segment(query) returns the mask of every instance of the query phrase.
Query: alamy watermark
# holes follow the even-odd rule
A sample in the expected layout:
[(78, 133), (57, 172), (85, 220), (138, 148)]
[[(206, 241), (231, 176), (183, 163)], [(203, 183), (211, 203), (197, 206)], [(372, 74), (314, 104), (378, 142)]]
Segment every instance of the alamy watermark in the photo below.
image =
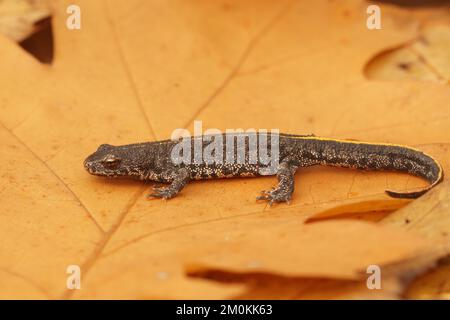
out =
[(380, 290), (381, 288), (381, 268), (377, 265), (369, 265), (366, 270), (367, 274), (371, 274), (370, 275), (367, 279), (366, 284), (368, 289), (373, 290), (375, 289)]
[(76, 265), (68, 265), (66, 269), (66, 273), (69, 274), (66, 281), (66, 287), (71, 290), (77, 290), (81, 289), (81, 270), (80, 266)]
[(366, 21), (366, 25), (369, 30), (373, 30), (377, 29), (378, 30), (382, 28), (381, 25), (381, 10), (379, 6), (377, 5), (369, 5), (366, 10), (366, 13), (369, 14), (369, 15)]
[[(66, 13), (69, 15), (66, 20), (66, 25), (67, 29), (72, 30), (81, 30), (81, 7), (75, 4), (71, 4), (66, 8)], [(366, 12), (369, 15), (366, 20), (366, 27), (370, 30), (378, 30), (382, 29), (381, 22), (381, 9), (379, 5), (372, 4), (367, 7)]]
[(180, 142), (173, 147), (171, 155), (172, 162), (176, 165), (182, 164), (189, 165), (195, 164), (220, 165), (245, 164), (262, 166), (259, 171), (261, 175), (271, 175), (275, 173), (278, 167), (279, 161), (279, 129), (273, 129), (269, 130), (263, 129), (256, 130), (254, 129), (226, 129), (225, 134), (221, 131), (217, 129), (207, 129), (203, 134), (202, 121), (195, 120), (194, 123), (194, 132), (193, 136), (187, 129), (176, 129), (172, 134), (170, 139)]
[(69, 15), (66, 20), (66, 25), (67, 29), (72, 30), (77, 30), (81, 29), (81, 10), (79, 6), (74, 4), (72, 4), (67, 7), (66, 12)]

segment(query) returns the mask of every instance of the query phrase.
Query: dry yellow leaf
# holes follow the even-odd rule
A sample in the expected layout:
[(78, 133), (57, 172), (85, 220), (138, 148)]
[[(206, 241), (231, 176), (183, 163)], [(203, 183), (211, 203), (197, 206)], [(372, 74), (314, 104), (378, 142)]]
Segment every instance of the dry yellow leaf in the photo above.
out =
[[(307, 222), (319, 221), (332, 218), (332, 219), (339, 218), (343, 219), (350, 218), (359, 218), (370, 219), (369, 213), (375, 221), (378, 221), (394, 211), (403, 207), (411, 202), (410, 200), (402, 199), (383, 198), (376, 194), (363, 197), (352, 197), (349, 192), (349, 197), (338, 204), (332, 202), (324, 205), (322, 211), (313, 213), (315, 214), (308, 218)], [(440, 143), (442, 144), (420, 145), (416, 147), (430, 154), (439, 154), (437, 159), (441, 164), (445, 172), (450, 172), (450, 151), (449, 144)], [(396, 214), (386, 220), (388, 221), (391, 219), (397, 220), (398, 214)], [(425, 200), (426, 205), (431, 205), (436, 202)], [(408, 181), (406, 179), (404, 189), (408, 188)], [(416, 205), (413, 205), (405, 211), (411, 210)], [(368, 184), (365, 189), (372, 188)], [(447, 227), (450, 228), (450, 223)]]
[(367, 290), (366, 279), (360, 280), (327, 279), (321, 278), (305, 278), (285, 277), (271, 274), (253, 273), (239, 273), (227, 272), (216, 270), (208, 270), (208, 272), (189, 273), (194, 277), (200, 277), (224, 283), (242, 283), (246, 285), (246, 290), (238, 295), (232, 296), (233, 299), (398, 299), (404, 290), (402, 285), (397, 276), (383, 276), (383, 284), (380, 290)]
[(41, 20), (50, 16), (50, 13), (45, 3), (45, 0), (0, 0), (0, 33), (15, 41), (20, 42), (38, 30), (36, 24)]
[[(246, 179), (192, 183), (176, 198), (167, 202), (146, 200), (143, 193), (148, 186), (132, 181), (108, 181), (87, 175), (82, 165), (83, 159), (101, 143), (122, 144), (168, 138), (173, 130), (180, 127), (192, 128), (193, 120), (202, 120), (204, 128), (278, 128), (282, 131), (416, 145), (448, 141), (450, 118), (448, 85), (408, 82), (369, 81), (363, 74), (365, 64), (382, 51), (399, 45), (417, 36), (416, 22), (405, 11), (383, 7), (383, 30), (366, 29), (366, 1), (351, 0), (338, 2), (274, 1), (85, 1), (77, 1), (82, 11), (82, 30), (70, 30), (65, 27), (66, 9), (71, 1), (52, 1), (55, 58), (51, 66), (43, 66), (9, 39), (0, 36), (0, 87), (0, 135), (2, 143), (0, 190), (2, 209), (0, 216), (0, 273), (1, 297), (40, 298), (213, 298), (245, 296), (248, 289), (245, 281), (229, 284), (189, 275), (192, 266), (242, 272), (260, 272), (274, 276), (328, 278), (337, 281), (362, 281), (357, 271), (363, 271), (369, 263), (392, 264), (432, 255), (434, 243), (400, 229), (353, 221), (302, 223), (329, 204), (338, 205), (349, 198), (383, 197), (385, 187), (402, 189), (420, 186), (423, 181), (398, 174), (367, 173), (329, 168), (310, 168), (299, 171), (293, 205), (270, 208), (254, 200), (258, 193), (275, 182), (274, 178)], [(80, 265), (82, 273), (82, 291), (68, 290), (66, 284), (68, 265)], [(246, 260), (251, 252), (258, 265)], [(432, 156), (439, 158), (442, 150), (436, 149)]]
[[(441, 243), (445, 249), (450, 250), (450, 240), (449, 236), (450, 230), (450, 185), (449, 181), (445, 181), (431, 192), (418, 199), (402, 209), (395, 212), (383, 219), (382, 224), (389, 225), (393, 225), (421, 235), (427, 238)], [(447, 160), (450, 159), (450, 144), (442, 144), (438, 146), (442, 151), (441, 153)], [(447, 163), (446, 167), (449, 167), (450, 163)], [(449, 172), (450, 168), (446, 170)]]
[(410, 286), (406, 292), (405, 296), (409, 299), (450, 299), (450, 284), (449, 280), (450, 268), (450, 263), (449, 258), (441, 260), (436, 268), (416, 279)]
[(425, 80), (438, 82), (448, 84), (450, 80), (450, 40), (450, 25), (448, 24), (438, 24), (426, 25), (419, 35), (417, 40), (394, 49), (383, 52), (367, 64), (365, 72), (369, 78), (381, 80)]

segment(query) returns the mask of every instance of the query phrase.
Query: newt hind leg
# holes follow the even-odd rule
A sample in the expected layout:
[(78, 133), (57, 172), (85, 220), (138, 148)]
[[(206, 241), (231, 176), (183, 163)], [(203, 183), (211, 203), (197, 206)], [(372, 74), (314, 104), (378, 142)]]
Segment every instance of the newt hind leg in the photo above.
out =
[(289, 202), (291, 200), (294, 189), (295, 180), (294, 177), (297, 170), (299, 166), (291, 164), (287, 161), (282, 161), (279, 166), (277, 171), (278, 185), (271, 190), (261, 192), (262, 195), (255, 198), (258, 200), (263, 200), (268, 201), (269, 205), (271, 205), (275, 202)]

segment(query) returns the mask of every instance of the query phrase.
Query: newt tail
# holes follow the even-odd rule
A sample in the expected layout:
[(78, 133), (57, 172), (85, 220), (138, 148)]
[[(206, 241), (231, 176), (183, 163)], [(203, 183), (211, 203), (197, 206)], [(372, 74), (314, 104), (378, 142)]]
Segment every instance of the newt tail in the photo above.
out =
[(428, 181), (429, 185), (417, 191), (407, 192), (401, 192), (390, 190), (385, 190), (386, 194), (394, 198), (405, 198), (414, 199), (419, 197), (434, 187), (442, 181), (444, 176), (442, 167), (433, 157), (417, 149), (410, 147), (401, 145), (384, 143), (374, 143), (313, 137), (291, 136), (295, 139), (301, 140), (307, 145), (314, 145), (307, 149), (319, 149), (321, 153), (318, 159), (319, 164), (326, 165), (352, 168), (364, 170), (381, 170), (403, 172), (420, 177)]

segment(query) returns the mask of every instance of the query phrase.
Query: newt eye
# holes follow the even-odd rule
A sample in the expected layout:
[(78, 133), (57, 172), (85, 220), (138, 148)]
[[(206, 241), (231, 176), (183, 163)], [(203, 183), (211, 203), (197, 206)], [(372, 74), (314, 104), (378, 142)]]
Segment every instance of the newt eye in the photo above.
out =
[(120, 161), (121, 160), (113, 155), (107, 155), (102, 162), (103, 164), (106, 168), (113, 169), (115, 168), (119, 165)]

